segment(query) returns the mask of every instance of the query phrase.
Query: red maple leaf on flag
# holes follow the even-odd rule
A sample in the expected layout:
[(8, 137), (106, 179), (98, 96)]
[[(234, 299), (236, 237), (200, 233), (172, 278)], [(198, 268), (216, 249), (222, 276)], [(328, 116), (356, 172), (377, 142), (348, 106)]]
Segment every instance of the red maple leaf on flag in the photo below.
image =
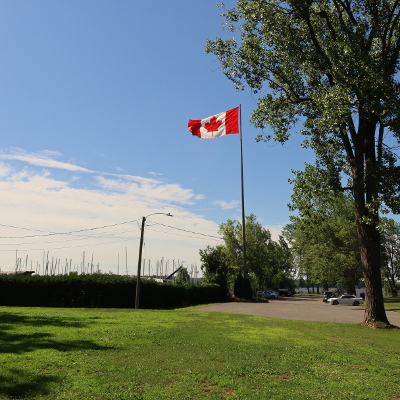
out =
[(214, 132), (218, 131), (219, 127), (222, 125), (222, 121), (217, 121), (217, 120), (215, 116), (213, 116), (208, 123), (205, 124), (204, 127), (208, 132)]

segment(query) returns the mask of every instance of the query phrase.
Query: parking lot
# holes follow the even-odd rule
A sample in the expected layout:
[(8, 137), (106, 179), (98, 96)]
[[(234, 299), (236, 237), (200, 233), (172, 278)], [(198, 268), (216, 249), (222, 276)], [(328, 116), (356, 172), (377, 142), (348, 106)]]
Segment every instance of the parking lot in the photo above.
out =
[[(228, 312), (283, 319), (313, 321), (322, 322), (334, 322), (352, 324), (360, 324), (363, 322), (364, 310), (364, 306), (331, 305), (322, 301), (322, 297), (306, 296), (296, 296), (294, 297), (286, 297), (265, 302), (229, 302), (194, 308), (194, 310), (203, 311)], [(387, 316), (390, 323), (400, 327), (400, 313), (391, 311), (387, 311)]]

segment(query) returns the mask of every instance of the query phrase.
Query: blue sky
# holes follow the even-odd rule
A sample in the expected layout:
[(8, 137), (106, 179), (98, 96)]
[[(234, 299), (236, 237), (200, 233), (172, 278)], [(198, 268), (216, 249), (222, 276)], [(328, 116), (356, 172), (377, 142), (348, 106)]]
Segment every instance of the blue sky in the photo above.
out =
[[(2, 57), (0, 68), (0, 183), (1, 189), (0, 268), (11, 271), (19, 257), (23, 267), (43, 265), (43, 256), (75, 264), (92, 260), (104, 271), (117, 272), (118, 256), (121, 271), (126, 272), (125, 258), (128, 253), (128, 273), (136, 273), (141, 218), (153, 213), (170, 212), (175, 216), (152, 215), (147, 219), (144, 256), (154, 272), (156, 261), (163, 258), (170, 268), (179, 261), (188, 267), (200, 266), (198, 251), (208, 245), (218, 245), (218, 225), (228, 219), (240, 218), (240, 178), (239, 135), (232, 135), (213, 140), (198, 139), (187, 132), (188, 119), (200, 119), (242, 105), (245, 203), (246, 214), (253, 213), (276, 237), (282, 226), (289, 222), (290, 183), (291, 170), (303, 168), (304, 162), (313, 160), (312, 152), (300, 148), (300, 137), (296, 134), (285, 146), (254, 142), (259, 131), (248, 123), (257, 99), (249, 91), (237, 92), (223, 74), (215, 57), (204, 52), (206, 38), (233, 35), (222, 29), (216, 0), (189, 1), (179, 0), (147, 2), (133, 0), (7, 1), (0, 2), (0, 50)], [(225, 1), (228, 7), (234, 5), (234, 1)]]

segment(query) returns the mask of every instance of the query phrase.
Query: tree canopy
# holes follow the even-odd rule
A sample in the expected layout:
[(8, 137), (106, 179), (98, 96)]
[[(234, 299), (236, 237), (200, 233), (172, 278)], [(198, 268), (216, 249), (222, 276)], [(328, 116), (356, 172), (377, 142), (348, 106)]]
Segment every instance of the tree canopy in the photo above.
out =
[[(396, 148), (400, 134), (399, 70), (400, 28), (399, 0), (238, 0), (236, 8), (222, 12), (227, 28), (238, 36), (224, 40), (219, 38), (207, 42), (206, 51), (215, 54), (220, 60), (223, 72), (239, 90), (248, 85), (254, 93), (261, 93), (250, 121), (257, 127), (263, 129), (268, 126), (272, 129), (274, 139), (285, 143), (296, 124), (302, 124), (301, 134), (305, 135), (304, 145), (313, 147), (317, 158), (317, 167), (324, 171), (328, 184), (338, 192), (348, 187), (354, 199), (354, 211), (366, 292), (365, 325), (374, 326), (379, 322), (388, 323), (384, 308), (381, 289), (380, 259), (379, 208), (385, 206), (395, 212), (400, 211), (399, 188), (400, 169), (397, 163)], [(257, 140), (270, 140), (272, 135), (261, 133)], [(349, 186), (344, 176), (351, 178)]]
[[(283, 237), (276, 241), (272, 240), (271, 233), (258, 222), (256, 216), (252, 214), (246, 217), (245, 233), (246, 237), (247, 266), (251, 283), (254, 288), (266, 288), (270, 287), (283, 288), (292, 285), (291, 277), (293, 270), (291, 252)], [(216, 283), (223, 287), (232, 287), (242, 268), (242, 224), (235, 220), (228, 220), (220, 225), (220, 232), (224, 241), (224, 245), (213, 247), (208, 246), (200, 252), (205, 281), (212, 283)]]
[(284, 232), (292, 246), (292, 250), (296, 256), (296, 263), (300, 275), (304, 274), (310, 282), (323, 286), (326, 291), (331, 284), (336, 284), (348, 293), (355, 294), (355, 289), (362, 276), (361, 261), (356, 226), (351, 197), (343, 193), (336, 193), (325, 185), (315, 166), (307, 164), (304, 171), (296, 171), (296, 178), (291, 182), (295, 185), (290, 208), (297, 211), (297, 215), (291, 216), (291, 223), (285, 227)]

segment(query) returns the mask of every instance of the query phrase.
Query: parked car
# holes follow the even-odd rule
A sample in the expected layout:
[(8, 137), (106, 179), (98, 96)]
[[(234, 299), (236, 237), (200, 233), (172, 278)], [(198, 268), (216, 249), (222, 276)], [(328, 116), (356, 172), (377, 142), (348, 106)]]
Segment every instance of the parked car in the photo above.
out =
[(333, 297), (334, 295), (334, 293), (330, 291), (325, 291), (324, 294), (323, 298), (323, 302), (327, 302), (329, 298)]
[(279, 298), (279, 293), (277, 291), (271, 290), (266, 290), (271, 294), (272, 298), (271, 296), (272, 299)]
[(278, 289), (278, 292), (279, 296), (285, 297), (288, 296), (292, 296), (293, 294), (292, 290), (288, 289)]
[(268, 291), (257, 291), (256, 294), (257, 297), (261, 297), (269, 299), (274, 299), (279, 297), (278, 293), (274, 291), (266, 290)]
[(352, 305), (357, 306), (365, 301), (361, 298), (354, 295), (349, 295), (345, 294), (339, 297), (332, 297), (327, 300), (331, 305), (345, 304), (350, 305)]

